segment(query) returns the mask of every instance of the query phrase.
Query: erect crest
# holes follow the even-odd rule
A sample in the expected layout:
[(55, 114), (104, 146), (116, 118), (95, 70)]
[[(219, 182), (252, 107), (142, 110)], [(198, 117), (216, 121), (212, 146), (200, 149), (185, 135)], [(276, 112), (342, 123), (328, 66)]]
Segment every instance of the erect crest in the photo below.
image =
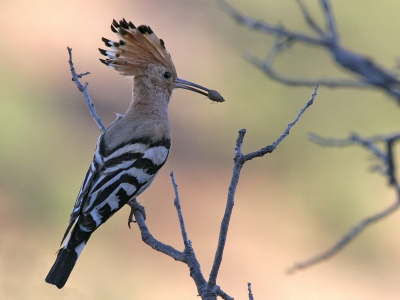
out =
[(117, 70), (121, 75), (130, 76), (140, 75), (151, 64), (157, 65), (158, 64), (162, 65), (175, 71), (175, 69), (171, 58), (165, 47), (163, 40), (158, 38), (154, 33), (149, 26), (143, 25), (137, 27), (131, 22), (127, 22), (124, 18), (118, 23), (114, 19), (110, 29), (116, 34), (119, 39), (119, 42), (111, 41), (105, 38), (102, 39), (106, 46), (110, 47), (110, 50), (99, 49), (100, 52), (109, 58), (104, 60), (100, 59), (101, 62)]

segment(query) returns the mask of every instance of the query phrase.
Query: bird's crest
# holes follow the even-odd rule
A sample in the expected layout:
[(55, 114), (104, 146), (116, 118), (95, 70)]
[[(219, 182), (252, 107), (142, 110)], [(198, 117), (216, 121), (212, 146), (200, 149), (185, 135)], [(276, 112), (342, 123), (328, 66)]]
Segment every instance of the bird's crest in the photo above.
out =
[(110, 29), (115, 33), (120, 40), (117, 42), (111, 41), (105, 38), (101, 39), (110, 50), (99, 49), (100, 53), (108, 57), (106, 60), (100, 59), (101, 62), (117, 70), (121, 75), (128, 76), (134, 76), (143, 74), (143, 71), (151, 64), (155, 65), (160, 64), (168, 68), (175, 70), (171, 57), (165, 47), (163, 40), (158, 38), (149, 26), (143, 25), (137, 27), (131, 22), (127, 22), (124, 18), (118, 23), (114, 19)]

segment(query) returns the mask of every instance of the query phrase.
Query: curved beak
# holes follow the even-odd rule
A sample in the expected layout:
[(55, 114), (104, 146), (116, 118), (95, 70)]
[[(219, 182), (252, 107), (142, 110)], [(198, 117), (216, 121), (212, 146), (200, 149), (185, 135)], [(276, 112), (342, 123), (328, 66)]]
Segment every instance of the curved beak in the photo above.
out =
[(174, 88), (180, 88), (192, 91), (201, 94), (205, 96), (211, 100), (217, 102), (222, 102), (226, 101), (224, 99), (217, 91), (209, 89), (194, 83), (178, 78), (175, 82)]

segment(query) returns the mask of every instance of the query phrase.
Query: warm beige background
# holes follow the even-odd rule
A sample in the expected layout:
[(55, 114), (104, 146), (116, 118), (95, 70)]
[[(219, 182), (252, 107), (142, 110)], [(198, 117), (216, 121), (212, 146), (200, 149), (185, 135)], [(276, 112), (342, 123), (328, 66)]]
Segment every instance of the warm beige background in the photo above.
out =
[[(173, 193), (169, 172), (174, 169), (179, 186), (183, 210), (189, 235), (207, 277), (213, 258), (232, 168), (232, 159), (237, 130), (247, 128), (244, 151), (253, 151), (275, 140), (310, 97), (313, 88), (290, 88), (271, 81), (240, 58), (241, 51), (248, 50), (262, 57), (268, 50), (273, 39), (239, 27), (217, 8), (214, 1), (81, 1), (17, 0), (1, 1), (0, 8), (0, 129), (0, 299), (199, 299), (186, 266), (154, 251), (142, 243), (137, 228), (127, 229), (128, 208), (117, 214), (92, 237), (65, 287), (61, 291), (45, 283), (44, 278), (52, 264), (79, 188), (91, 160), (99, 131), (88, 113), (82, 96), (71, 81), (66, 46), (72, 46), (77, 72), (91, 71), (89, 90), (103, 120), (107, 125), (114, 119), (114, 112), (124, 113), (130, 101), (130, 80), (123, 78), (100, 63), (97, 48), (102, 46), (101, 37), (114, 38), (109, 26), (113, 18), (132, 20), (136, 25), (147, 24), (163, 39), (173, 58), (180, 77), (219, 90), (226, 100), (225, 104), (212, 104), (201, 96), (185, 91), (176, 91), (170, 108), (174, 139), (170, 158), (151, 187), (139, 200), (146, 206), (149, 227), (155, 236), (179, 249), (183, 248), (173, 203)], [(357, 148), (331, 149), (318, 147), (307, 140), (307, 132), (313, 131), (326, 136), (345, 137), (351, 130), (366, 135), (396, 131), (400, 127), (399, 106), (380, 91), (320, 89), (316, 102), (272, 155), (248, 163), (243, 169), (218, 284), (235, 299), (247, 299), (247, 282), (252, 282), (255, 299), (400, 299), (400, 217), (398, 213), (370, 228), (334, 259), (293, 276), (286, 276), (283, 271), (294, 262), (308, 257), (330, 246), (348, 229), (362, 218), (386, 207), (395, 199), (381, 175), (369, 172), (369, 167), (375, 163), (365, 151)], [(343, 43), (352, 49), (373, 57), (389, 68), (394, 66), (400, 43), (399, 1), (371, 1), (334, 1), (334, 10)], [(320, 50), (306, 47), (296, 47), (285, 54), (277, 65), (283, 71), (302, 76), (337, 75), (342, 71), (332, 68), (330, 57)], [(289, 28), (308, 30), (294, 0), (247, 1), (231, 0), (232, 4), (255, 17), (286, 24)], [(317, 1), (306, 1), (319, 20), (323, 20)]]

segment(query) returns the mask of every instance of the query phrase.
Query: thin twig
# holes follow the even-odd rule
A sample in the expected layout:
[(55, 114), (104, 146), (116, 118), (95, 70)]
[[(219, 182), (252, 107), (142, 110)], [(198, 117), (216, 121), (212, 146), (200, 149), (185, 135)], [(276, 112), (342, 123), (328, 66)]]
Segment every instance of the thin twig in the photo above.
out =
[(248, 283), (248, 292), (249, 300), (254, 300), (254, 299), (251, 287), (251, 283)]
[(76, 75), (78, 76), (76, 77), (81, 78), (85, 76), (90, 74), (90, 72), (86, 72), (82, 73)]
[(103, 133), (106, 131), (106, 127), (105, 127), (97, 113), (93, 103), (88, 92), (88, 85), (87, 81), (83, 86), (79, 80), (79, 78), (80, 78), (85, 75), (90, 74), (89, 72), (83, 73), (82, 73), (78, 75), (75, 70), (72, 59), (72, 48), (68, 47), (67, 47), (69, 54), (69, 61), (70, 69), (72, 76), (72, 80), (74, 81), (80, 92), (82, 92), (85, 98), (86, 102), (86, 103), (91, 114), (91, 115), (97, 124), (101, 132)]
[(177, 184), (175, 180), (174, 173), (172, 170), (170, 174), (171, 177), (175, 195), (174, 204), (174, 205), (176, 208), (180, 225), (182, 236), (184, 242), (185, 248), (186, 249), (190, 247), (190, 242), (188, 239), (187, 233), (185, 227), (183, 216), (182, 214), (180, 202), (178, 188)]
[[(343, 147), (352, 145), (356, 144), (356, 142), (350, 138), (346, 138), (342, 139), (338, 138), (329, 138), (323, 137), (314, 133), (309, 133), (309, 139), (313, 142), (321, 146), (332, 147)], [(364, 138), (362, 139), (367, 140), (374, 143), (387, 143), (387, 141), (392, 141), (399, 140), (400, 138), (400, 132), (394, 132), (394, 133), (383, 135), (375, 135), (368, 138)]]
[(244, 155), (243, 159), (246, 160), (244, 161), (250, 160), (256, 157), (261, 157), (265, 155), (267, 153), (271, 153), (290, 132), (291, 128), (295, 125), (302, 115), (313, 103), (317, 94), (318, 88), (318, 86), (316, 86), (310, 100), (307, 103), (300, 111), (299, 113), (293, 122), (289, 123), (287, 127), (283, 133), (273, 144), (260, 149), (260, 150)]

